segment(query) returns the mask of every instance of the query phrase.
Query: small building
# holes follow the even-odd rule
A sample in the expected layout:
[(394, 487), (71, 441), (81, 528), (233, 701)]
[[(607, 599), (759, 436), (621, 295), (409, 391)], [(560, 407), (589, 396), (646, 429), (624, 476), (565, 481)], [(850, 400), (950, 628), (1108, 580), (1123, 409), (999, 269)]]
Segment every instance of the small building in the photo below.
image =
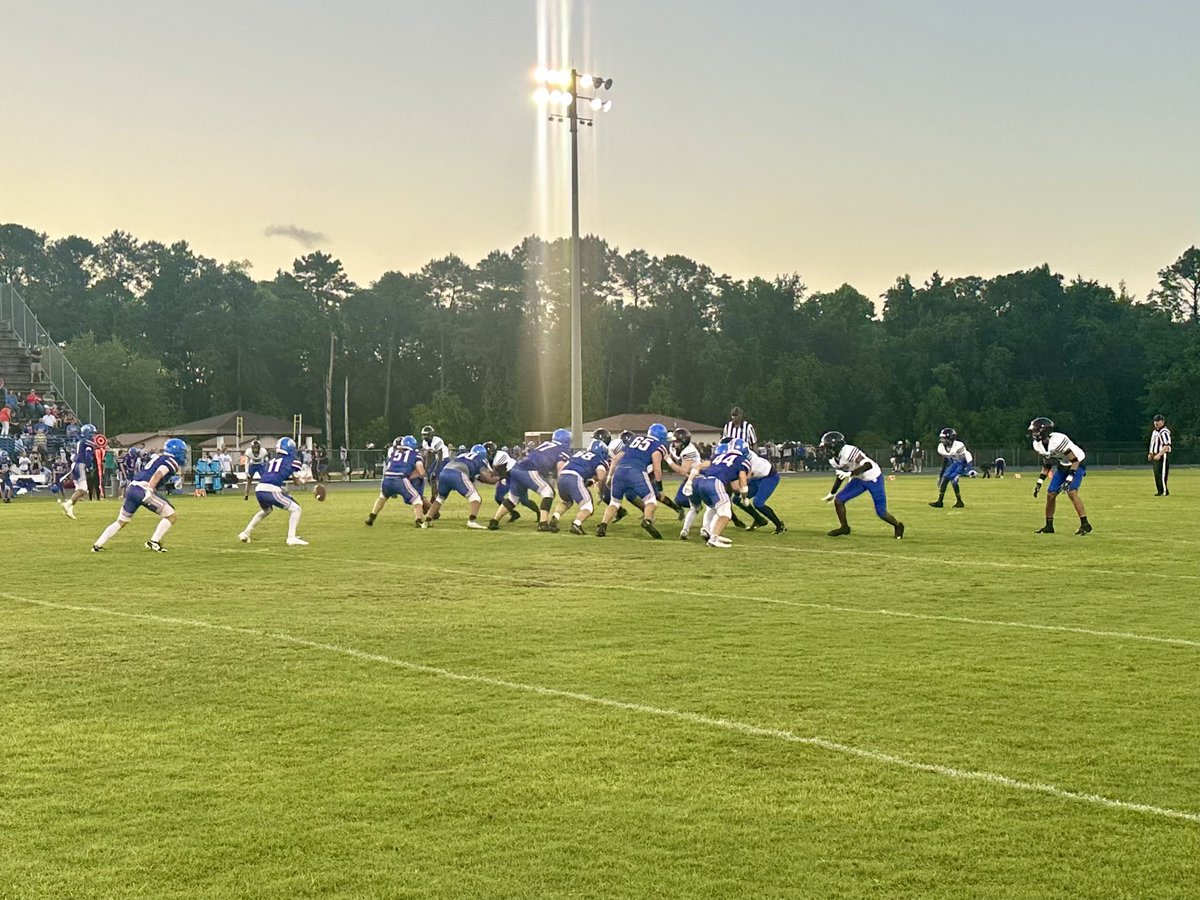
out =
[(643, 434), (650, 425), (657, 422), (663, 424), (671, 431), (681, 427), (690, 431), (694, 442), (714, 444), (719, 442), (722, 430), (721, 426), (714, 426), (667, 415), (648, 413), (626, 413), (588, 422), (583, 425), (584, 436), (588, 437), (597, 429), (603, 428), (615, 436), (625, 430)]

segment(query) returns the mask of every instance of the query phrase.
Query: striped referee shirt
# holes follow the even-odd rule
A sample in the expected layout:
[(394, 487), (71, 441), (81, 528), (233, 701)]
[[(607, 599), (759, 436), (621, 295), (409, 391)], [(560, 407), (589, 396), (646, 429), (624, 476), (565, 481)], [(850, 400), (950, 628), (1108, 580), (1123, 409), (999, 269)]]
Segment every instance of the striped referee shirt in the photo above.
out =
[(744, 440), (752, 447), (757, 446), (757, 435), (753, 425), (749, 422), (744, 420), (741, 424), (735, 424), (731, 419), (724, 427), (722, 434), (722, 441), (730, 441), (734, 439), (740, 438)]
[(1150, 436), (1149, 449), (1149, 454), (1157, 454), (1161, 452), (1169, 452), (1171, 447), (1171, 434), (1168, 428), (1164, 426), (1163, 428), (1154, 430)]

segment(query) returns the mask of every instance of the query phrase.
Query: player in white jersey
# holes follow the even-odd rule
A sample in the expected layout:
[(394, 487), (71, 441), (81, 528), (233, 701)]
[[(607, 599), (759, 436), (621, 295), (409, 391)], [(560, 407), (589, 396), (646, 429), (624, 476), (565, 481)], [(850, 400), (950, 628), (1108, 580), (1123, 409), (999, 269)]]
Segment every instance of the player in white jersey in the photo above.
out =
[(258, 439), (254, 439), (249, 447), (243, 454), (245, 478), (244, 500), (248, 500), (250, 492), (254, 489), (254, 480), (261, 477), (269, 458), (269, 453), (262, 445)]
[(942, 428), (936, 450), (943, 460), (943, 466), (938, 481), (938, 499), (928, 505), (935, 508), (943, 508), (947, 486), (952, 487), (956, 498), (954, 508), (963, 508), (965, 504), (962, 499), (959, 484), (960, 477), (964, 474), (970, 475), (974, 470), (973, 457), (953, 428)]
[(893, 526), (895, 539), (902, 539), (905, 532), (904, 524), (891, 515), (887, 508), (886, 494), (880, 467), (859, 448), (846, 442), (843, 434), (839, 432), (828, 432), (821, 438), (821, 446), (827, 450), (830, 463), (835, 472), (835, 480), (830, 491), (823, 499), (827, 502), (833, 501), (840, 524), (838, 528), (828, 532), (829, 536), (842, 536), (852, 533), (846, 518), (845, 503), (863, 493), (870, 493), (873, 499), (875, 511), (878, 517)]
[(451, 458), (451, 451), (442, 438), (436, 434), (435, 428), (431, 425), (427, 425), (422, 428), (420, 450), (431, 489), (431, 495), (436, 496), (436, 487), (437, 477), (441, 469)]
[(1034, 533), (1043, 534), (1054, 533), (1053, 519), (1058, 495), (1064, 488), (1080, 520), (1080, 525), (1075, 535), (1089, 535), (1093, 529), (1088, 520), (1084, 506), (1079, 496), (1079, 490), (1086, 473), (1085, 452), (1066, 435), (1055, 430), (1054, 422), (1047, 417), (1039, 417), (1032, 420), (1028, 428), (1034, 452), (1042, 458), (1042, 470), (1033, 491), (1033, 497), (1037, 497), (1048, 475), (1051, 481), (1047, 489), (1045, 512), (1045, 525)]

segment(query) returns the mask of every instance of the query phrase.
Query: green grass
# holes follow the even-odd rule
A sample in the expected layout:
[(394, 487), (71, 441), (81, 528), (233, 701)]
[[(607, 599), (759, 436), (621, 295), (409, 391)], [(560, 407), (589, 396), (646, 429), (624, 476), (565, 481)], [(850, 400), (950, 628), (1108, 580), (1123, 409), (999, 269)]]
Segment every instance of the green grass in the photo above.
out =
[[(390, 504), (373, 530), (361, 525), (372, 494), (337, 490), (324, 505), (303, 496), (305, 548), (283, 547), (284, 517), (265, 522), (248, 548), (235, 540), (254, 506), (233, 497), (182, 500), (165, 557), (141, 549), (154, 523), (145, 511), (98, 556), (86, 551), (116, 511), (113, 503), (81, 504), (74, 523), (44, 500), (0, 506), (8, 563), (0, 610), (0, 897), (1195, 897), (1200, 878), (1200, 511), (1200, 473), (1178, 470), (1172, 498), (1155, 499), (1149, 472), (1091, 473), (1083, 491), (1096, 532), (1082, 539), (1064, 502), (1056, 536), (1034, 536), (1042, 515), (1029, 478), (965, 482), (966, 510), (929, 510), (933, 479), (905, 477), (889, 485), (892, 508), (910, 529), (899, 543), (862, 498), (849, 505), (853, 535), (831, 540), (825, 477), (785, 480), (777, 506), (792, 530), (786, 536), (734, 533), (730, 552), (646, 537), (629, 519), (604, 539), (536, 534), (526, 520), (497, 534), (465, 530), (463, 503), (453, 499), (437, 529), (416, 532), (405, 508)], [(1052, 786), (1063, 794), (971, 779), (792, 739), (816, 738), (904, 761)], [(1155, 809), (1115, 808), (1085, 794)]]

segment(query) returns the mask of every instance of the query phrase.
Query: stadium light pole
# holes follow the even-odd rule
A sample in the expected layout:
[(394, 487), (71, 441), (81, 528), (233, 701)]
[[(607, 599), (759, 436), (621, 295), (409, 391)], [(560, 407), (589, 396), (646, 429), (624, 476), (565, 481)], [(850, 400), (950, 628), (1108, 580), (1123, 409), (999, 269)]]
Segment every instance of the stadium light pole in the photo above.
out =
[[(571, 216), (572, 222), (571, 251), (571, 429), (573, 446), (582, 447), (582, 356), (581, 277), (579, 219), (579, 183), (578, 134), (580, 123), (592, 128), (595, 118), (579, 115), (579, 102), (586, 101), (593, 112), (608, 112), (613, 101), (599, 98), (598, 91), (612, 89), (612, 79), (588, 74), (580, 75), (576, 69), (556, 71), (538, 67), (533, 74), (538, 85), (534, 95), (539, 104), (547, 103), (552, 107), (565, 107), (565, 112), (550, 112), (548, 120), (569, 123), (571, 145)], [(580, 90), (592, 92), (590, 96), (581, 95)]]

